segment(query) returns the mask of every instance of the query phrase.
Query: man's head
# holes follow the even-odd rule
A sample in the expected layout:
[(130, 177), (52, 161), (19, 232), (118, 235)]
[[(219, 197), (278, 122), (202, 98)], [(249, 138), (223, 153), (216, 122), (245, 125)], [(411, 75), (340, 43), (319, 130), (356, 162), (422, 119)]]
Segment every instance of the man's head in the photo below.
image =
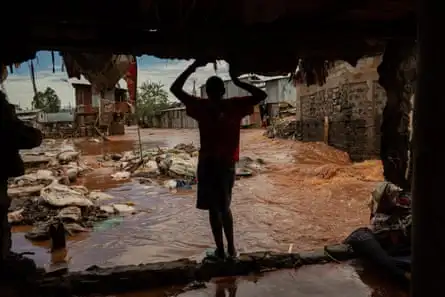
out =
[(220, 77), (216, 76), (212, 76), (206, 80), (206, 92), (209, 99), (216, 100), (222, 99), (222, 98), (225, 93), (225, 88), (224, 83)]

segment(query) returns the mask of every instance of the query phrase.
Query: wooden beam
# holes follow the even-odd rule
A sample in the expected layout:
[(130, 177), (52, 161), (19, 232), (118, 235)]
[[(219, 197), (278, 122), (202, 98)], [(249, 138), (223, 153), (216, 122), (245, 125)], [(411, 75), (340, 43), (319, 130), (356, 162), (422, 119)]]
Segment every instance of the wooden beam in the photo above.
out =
[(412, 274), (412, 297), (439, 296), (445, 296), (445, 287), (441, 277), (445, 275), (445, 238), (444, 234), (445, 222), (445, 196), (444, 192), (445, 170), (445, 142), (443, 138), (445, 106), (443, 91), (443, 86), (445, 79), (445, 61), (443, 57), (445, 50), (445, 44), (441, 39), (437, 28), (445, 28), (442, 3), (434, 0), (418, 0), (418, 46), (417, 87), (413, 118), (413, 218), (413, 251)]

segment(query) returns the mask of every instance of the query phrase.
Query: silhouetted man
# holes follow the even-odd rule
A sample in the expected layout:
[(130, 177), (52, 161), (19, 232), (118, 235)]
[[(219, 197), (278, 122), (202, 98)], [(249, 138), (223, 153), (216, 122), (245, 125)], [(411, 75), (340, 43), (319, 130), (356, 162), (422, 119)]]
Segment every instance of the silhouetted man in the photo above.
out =
[(195, 60), (177, 79), (170, 88), (171, 92), (186, 106), (187, 114), (199, 122), (200, 140), (201, 145), (197, 172), (198, 184), (197, 208), (209, 211), (210, 223), (216, 246), (214, 257), (218, 259), (224, 259), (225, 255), (223, 240), (223, 230), (226, 237), (229, 256), (234, 257), (236, 254), (233, 235), (233, 220), (230, 208), (232, 192), (235, 179), (235, 164), (239, 159), (240, 124), (243, 117), (253, 113), (253, 107), (265, 99), (268, 95), (259, 88), (239, 80), (233, 64), (230, 68), (230, 75), (234, 84), (252, 94), (251, 96), (223, 99), (225, 89), (223, 81), (217, 76), (210, 77), (206, 83), (207, 100), (195, 97), (183, 91), (183, 86), (188, 77), (195, 71), (197, 67), (205, 66), (208, 62)]
[(39, 146), (42, 140), (42, 135), (40, 131), (25, 124), (16, 117), (14, 106), (8, 102), (4, 93), (0, 91), (0, 138), (2, 142), (1, 146), (2, 164), (0, 171), (0, 272), (7, 273), (11, 274), (11, 270), (5, 267), (15, 266), (9, 261), (16, 259), (17, 255), (11, 253), (11, 232), (7, 215), (10, 204), (10, 200), (7, 194), (8, 184), (8, 178), (20, 176), (24, 174), (24, 164), (19, 154), (19, 149), (30, 149)]

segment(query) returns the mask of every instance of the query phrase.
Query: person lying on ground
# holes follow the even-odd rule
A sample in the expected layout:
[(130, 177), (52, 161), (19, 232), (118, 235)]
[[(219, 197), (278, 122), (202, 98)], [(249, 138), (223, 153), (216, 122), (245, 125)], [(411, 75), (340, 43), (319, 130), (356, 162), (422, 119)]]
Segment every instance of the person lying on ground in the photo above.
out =
[(370, 206), (371, 212), (370, 226), (357, 229), (345, 240), (359, 256), (375, 264), (385, 271), (396, 280), (402, 282), (406, 282), (410, 280), (410, 264), (398, 261), (398, 257), (410, 257), (411, 253), (411, 227), (412, 223), (411, 208), (411, 201), (409, 193), (403, 192), (400, 188), (393, 184), (388, 182), (384, 182), (379, 184), (372, 194)]
[(236, 256), (233, 231), (233, 219), (230, 207), (235, 176), (235, 164), (239, 159), (240, 126), (242, 118), (253, 113), (253, 107), (266, 99), (267, 95), (264, 91), (252, 85), (240, 81), (234, 64), (230, 65), (230, 76), (235, 85), (249, 92), (251, 96), (223, 99), (225, 92), (224, 82), (217, 76), (209, 77), (205, 85), (208, 99), (197, 98), (185, 92), (183, 87), (188, 77), (199, 67), (205, 66), (209, 61), (195, 60), (176, 80), (169, 89), (186, 107), (187, 114), (198, 122), (200, 134), (200, 149), (197, 174), (198, 185), (197, 204), (198, 209), (209, 211), (210, 224), (216, 246), (214, 256), (218, 259), (225, 258), (223, 239), (224, 232), (227, 242), (227, 252), (230, 257)]

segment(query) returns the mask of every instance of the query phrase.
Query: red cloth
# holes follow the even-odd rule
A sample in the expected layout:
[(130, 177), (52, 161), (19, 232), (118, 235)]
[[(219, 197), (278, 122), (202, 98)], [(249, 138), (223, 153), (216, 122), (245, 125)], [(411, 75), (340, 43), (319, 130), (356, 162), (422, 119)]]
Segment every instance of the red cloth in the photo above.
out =
[(236, 97), (229, 99), (223, 99), (217, 102), (213, 102), (207, 99), (197, 99), (186, 105), (187, 114), (198, 121), (199, 125), (201, 146), (200, 153), (201, 156), (206, 156), (222, 158), (231, 161), (237, 162), (239, 158), (240, 127), (242, 118), (247, 115), (253, 113), (253, 106), (251, 103), (251, 97)]

